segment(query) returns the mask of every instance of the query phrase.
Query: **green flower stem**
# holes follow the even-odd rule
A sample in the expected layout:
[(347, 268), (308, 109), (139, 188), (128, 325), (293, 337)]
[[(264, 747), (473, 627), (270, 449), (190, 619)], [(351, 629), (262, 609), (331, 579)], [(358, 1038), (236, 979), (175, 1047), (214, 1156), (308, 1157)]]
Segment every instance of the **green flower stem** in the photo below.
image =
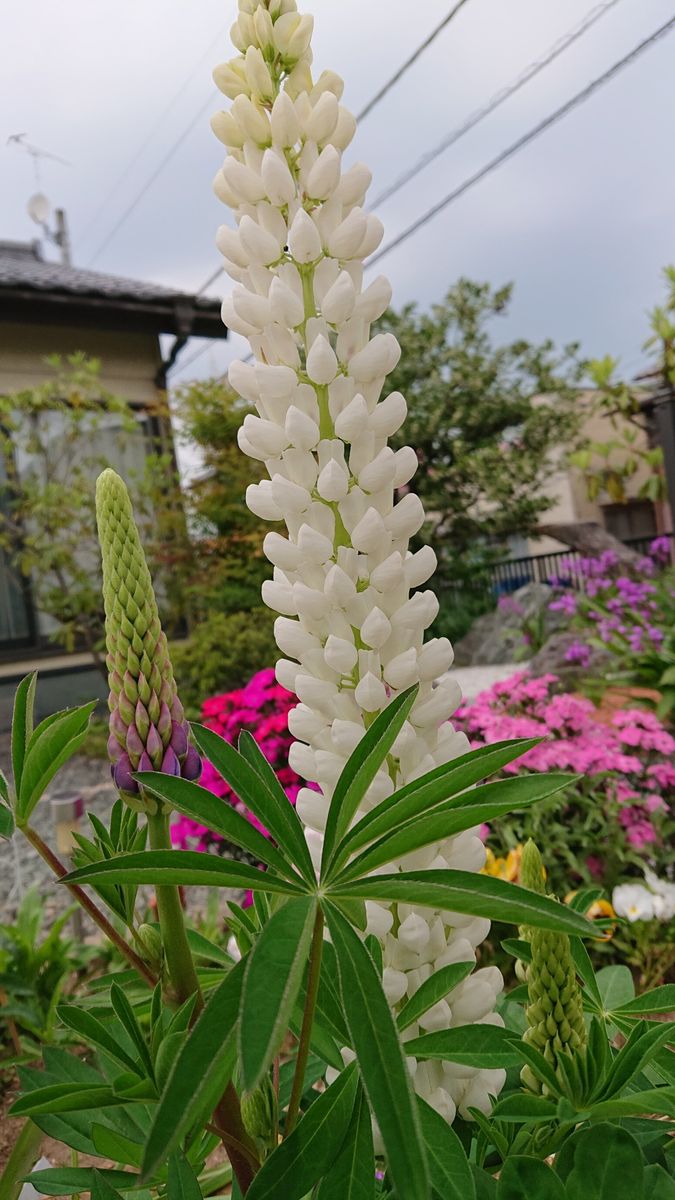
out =
[(315, 921), (310, 954), (309, 969), (303, 1019), (298, 1048), (294, 1078), (285, 1127), (286, 1136), (292, 1131), (297, 1121), (304, 1084), (305, 1074), (309, 1053), (312, 1027), (317, 1000), (323, 945), (324, 918), (322, 909), (318, 906)]
[[(194, 962), (187, 939), (183, 910), (178, 887), (174, 885), (158, 885), (156, 889), (157, 907), (162, 941), (174, 998), (180, 1006), (193, 995), (197, 995), (196, 1013), (203, 1007), (203, 1000)], [(154, 815), (148, 814), (149, 847), (154, 850), (171, 849), (168, 813), (161, 811)]]
[(27, 1118), (17, 1138), (8, 1160), (0, 1177), (0, 1200), (17, 1200), (21, 1192), (25, 1176), (30, 1173), (39, 1157), (44, 1134), (31, 1120)]
[[(150, 987), (155, 987), (158, 978), (148, 965), (127, 943), (124, 938), (114, 927), (82, 888), (74, 884), (67, 884), (68, 889), (76, 901), (87, 913), (103, 933), (117, 948)], [(34, 829), (30, 825), (19, 827), (22, 833), (57, 877), (61, 879), (68, 874), (68, 870)]]

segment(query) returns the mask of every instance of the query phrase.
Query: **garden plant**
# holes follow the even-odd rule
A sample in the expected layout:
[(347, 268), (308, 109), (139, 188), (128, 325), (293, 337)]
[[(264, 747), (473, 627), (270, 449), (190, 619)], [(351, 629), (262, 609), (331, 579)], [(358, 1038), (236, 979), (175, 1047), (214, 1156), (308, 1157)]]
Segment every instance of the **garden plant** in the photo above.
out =
[[(297, 13), (294, 0), (241, 0), (232, 36), (238, 55), (214, 74), (233, 106), (213, 120), (228, 153), (215, 190), (235, 211), (237, 229), (222, 226), (217, 241), (237, 285), (223, 312), (229, 326), (249, 337), (254, 361), (232, 364), (229, 382), (258, 411), (245, 416), (238, 443), (270, 476), (249, 485), (247, 500), (255, 515), (286, 530), (264, 536), (275, 577), (263, 585), (263, 602), (276, 612), (277, 683), (299, 699), (287, 719), (293, 740), (287, 766), (303, 781), (294, 804), (249, 729), (234, 746), (214, 728), (186, 722), (128, 494), (118, 474), (104, 470), (97, 487), (110, 695), (110, 758), (119, 798), (109, 820), (79, 842), (77, 866), (66, 873), (30, 821), (58, 767), (84, 742), (93, 705), (57, 714), (33, 728), (34, 675), (18, 688), (12, 735), (12, 781), (2, 781), (1, 833), (28, 838), (127, 961), (57, 1013), (83, 1050), (51, 1049), (42, 1070), (25, 1070), (13, 1114), (27, 1121), (23, 1149), (36, 1126), (73, 1150), (72, 1166), (30, 1172), (32, 1185), (45, 1196), (91, 1194), (94, 1200), (194, 1200), (215, 1194), (259, 1200), (365, 1200), (384, 1195), (406, 1200), (575, 1200), (588, 1196), (646, 1200), (675, 1195), (670, 1134), (675, 1111), (673, 1024), (652, 1018), (675, 1010), (675, 989), (665, 986), (635, 997), (622, 975), (595, 973), (583, 940), (597, 937), (582, 895), (566, 906), (548, 892), (538, 849), (528, 845), (521, 886), (486, 874), (480, 827), (573, 787), (576, 776), (562, 771), (493, 776), (538, 744), (538, 735), (473, 748), (448, 720), (460, 702), (447, 639), (423, 639), (439, 608), (426, 583), (436, 566), (432, 548), (407, 549), (425, 519), (422, 503), (407, 487), (418, 465), (414, 449), (387, 445), (405, 418), (405, 399), (397, 391), (379, 399), (400, 352), (392, 333), (369, 334), (391, 299), (384, 277), (363, 286), (363, 263), (383, 237), (380, 221), (363, 207), (370, 174), (360, 163), (343, 170), (342, 156), (356, 129), (334, 72), (311, 75), (311, 18)], [(253, 904), (238, 911), (231, 957), (188, 927), (179, 892), (194, 885), (252, 891)], [(257, 864), (171, 846), (170, 822), (175, 812), (239, 847)], [(499, 969), (478, 965), (491, 919), (513, 925), (508, 944), (525, 982), (505, 997)], [(17, 1197), (28, 1154), (17, 1153), (0, 1180), (0, 1200)], [(137, 888), (156, 892), (157, 922), (138, 922)], [(240, 805), (198, 783), (205, 759)], [(212, 1158), (222, 1143), (229, 1165)]]

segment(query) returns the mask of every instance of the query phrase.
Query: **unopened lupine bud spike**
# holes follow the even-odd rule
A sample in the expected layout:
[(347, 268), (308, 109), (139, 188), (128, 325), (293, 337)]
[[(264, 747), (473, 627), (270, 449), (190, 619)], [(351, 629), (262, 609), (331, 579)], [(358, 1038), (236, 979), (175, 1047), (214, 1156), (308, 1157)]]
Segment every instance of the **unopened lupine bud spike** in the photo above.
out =
[(198, 753), (189, 754), (187, 724), (178, 698), (166, 640), (162, 631), (155, 596), (127, 490), (121, 478), (110, 468), (99, 476), (96, 489), (97, 520), (102, 557), (107, 656), (109, 665), (110, 755), (113, 765), (113, 779), (122, 796), (131, 806), (143, 811), (156, 812), (157, 803), (140, 790), (133, 774), (138, 771), (165, 770), (172, 774), (190, 773), (189, 778), (197, 778), (201, 769)]
[[(384, 229), (366, 202), (372, 173), (359, 162), (343, 171), (342, 153), (355, 135), (355, 117), (340, 103), (343, 83), (331, 70), (312, 77), (311, 22), (291, 0), (240, 0), (234, 40), (238, 54), (215, 74), (219, 85), (233, 100), (231, 120), (216, 119), (215, 128), (235, 164), (220, 172), (216, 192), (233, 210), (237, 229), (223, 227), (217, 241), (237, 287), (223, 314), (250, 341), (254, 362), (230, 367), (230, 383), (258, 412), (241, 431), (239, 446), (264, 464), (270, 478), (247, 488), (248, 506), (264, 520), (285, 522), (287, 536), (269, 532), (263, 550), (276, 569), (262, 596), (278, 614), (274, 634), (284, 658), (275, 667), (279, 684), (297, 693), (300, 703), (291, 719), (292, 766), (317, 788), (302, 788), (297, 804), (313, 860), (318, 866), (329, 803), (342, 767), (373, 719), (402, 690), (419, 683), (419, 694), (386, 762), (370, 786), (355, 820), (399, 788), (467, 751), (469, 742), (447, 720), (459, 700), (459, 688), (445, 677), (453, 658), (447, 639), (423, 640), (439, 609), (433, 591), (418, 591), (432, 575), (437, 560), (429, 546), (411, 554), (408, 543), (425, 521), (422, 505), (414, 491), (397, 498), (395, 488), (413, 487), (418, 455), (408, 446), (395, 452), (386, 444), (406, 419), (406, 401), (399, 391), (380, 397), (401, 353), (394, 334), (370, 329), (391, 303), (391, 284), (381, 275), (364, 287), (364, 260), (379, 244)], [(382, 944), (385, 990), (396, 1009), (438, 968), (472, 959), (489, 929), (487, 921), (429, 909), (367, 904), (368, 929)], [(488, 1113), (505, 1073), (411, 1060), (408, 1064), (416, 1090), (449, 1121), (476, 1108)], [(439, 1029), (479, 1021), (498, 1021), (493, 1011), (503, 981), (495, 968), (476, 971), (428, 1011), (422, 1028)], [(387, 868), (481, 870), (486, 853), (477, 832), (469, 830)], [(121, 705), (136, 706), (137, 686), (128, 699), (120, 681)], [(115, 660), (113, 667), (121, 681), (128, 663)], [(188, 776), (190, 749), (182, 770)]]

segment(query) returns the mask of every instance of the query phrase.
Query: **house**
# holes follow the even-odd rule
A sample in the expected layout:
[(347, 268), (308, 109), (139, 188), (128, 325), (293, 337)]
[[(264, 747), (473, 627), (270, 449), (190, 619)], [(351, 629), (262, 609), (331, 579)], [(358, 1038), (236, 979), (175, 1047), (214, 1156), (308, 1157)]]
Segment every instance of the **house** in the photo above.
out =
[[(152, 409), (158, 390), (165, 390), (167, 372), (190, 337), (226, 338), (219, 301), (46, 259), (38, 242), (0, 241), (0, 394), (6, 395), (44, 383), (50, 369), (43, 360), (49, 355), (68, 356), (78, 351), (101, 360), (101, 387), (124, 398), (139, 415), (139, 437), (124, 452), (137, 460), (148, 451), (144, 437), (172, 448), (171, 428), (153, 418), (143, 419), (144, 411)], [(13, 684), (28, 662), (44, 657), (41, 674), (63, 676), (63, 672), (91, 675), (91, 659), (86, 655), (52, 657), (55, 648), (49, 641), (49, 622), (34, 607), (29, 580), (21, 580), (0, 557), (0, 727), (5, 726), (4, 684)], [(172, 336), (167, 355), (163, 356), (159, 335)], [(74, 703), (81, 688), (67, 687), (67, 702)], [(109, 454), (114, 466), (119, 458), (118, 449)]]

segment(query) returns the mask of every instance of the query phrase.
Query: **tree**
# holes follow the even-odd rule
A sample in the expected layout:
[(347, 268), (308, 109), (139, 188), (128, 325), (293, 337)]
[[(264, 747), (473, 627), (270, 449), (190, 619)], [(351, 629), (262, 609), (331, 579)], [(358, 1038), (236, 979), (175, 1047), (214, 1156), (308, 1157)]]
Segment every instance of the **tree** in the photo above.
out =
[(444, 300), (422, 313), (411, 303), (399, 313), (387, 311), (379, 326), (396, 334), (402, 349), (401, 362), (389, 378), (390, 390), (400, 390), (407, 399), (409, 416), (399, 438), (416, 448), (421, 465), (411, 484), (424, 501), (442, 576), (451, 579), (465, 572), (468, 563), (482, 558), (511, 535), (534, 533), (541, 513), (552, 504), (544, 489), (556, 455), (572, 441), (579, 423), (574, 403), (583, 368), (574, 344), (558, 352), (550, 339), (537, 346), (520, 339), (505, 345), (494, 344), (488, 327), (493, 318), (507, 313), (512, 294), (511, 284), (500, 288), (462, 278), (449, 290)]
[[(657, 366), (640, 385), (618, 378), (619, 360), (608, 356), (588, 363), (589, 372), (596, 391), (592, 404), (592, 413), (606, 419), (612, 435), (604, 441), (592, 440), (571, 456), (571, 462), (583, 473), (589, 498), (594, 500), (604, 492), (613, 503), (624, 503), (634, 496), (654, 502), (666, 498), (667, 491), (662, 447), (654, 442), (650, 399), (654, 384), (663, 389), (664, 395), (673, 395), (675, 387), (675, 267), (667, 267), (664, 272), (667, 289), (666, 304), (654, 308), (650, 314), (650, 334), (643, 346), (657, 357)], [(629, 484), (639, 474), (638, 486)]]
[(246, 415), (253, 410), (221, 379), (192, 382), (175, 395), (175, 412), (179, 422), (181, 440), (200, 451), (203, 467), (186, 489), (186, 505), (190, 530), (196, 545), (198, 568), (189, 590), (195, 615), (202, 618), (208, 611), (229, 612), (244, 611), (260, 607), (260, 586), (270, 569), (262, 553), (262, 542), (267, 526), (245, 506), (246, 487), (266, 475), (261, 463), (257, 475), (254, 463), (243, 454), (237, 443), (237, 433)]
[(69, 651), (83, 645), (102, 671), (103, 611), (100, 596), (100, 562), (94, 510), (94, 487), (97, 474), (114, 459), (130, 481), (140, 522), (153, 531), (149, 548), (168, 627), (176, 627), (184, 606), (180, 583), (184, 573), (175, 568), (190, 556), (181, 504), (176, 501), (175, 472), (171, 449), (156, 445), (143, 421), (162, 416), (160, 401), (152, 412), (135, 413), (126, 401), (107, 392), (100, 384), (100, 362), (76, 353), (64, 361), (57, 355), (45, 360), (53, 374), (41, 385), (0, 397), (0, 451), (5, 466), (0, 495), (0, 544), (11, 572), (30, 581), (36, 608), (50, 619), (53, 639)]

